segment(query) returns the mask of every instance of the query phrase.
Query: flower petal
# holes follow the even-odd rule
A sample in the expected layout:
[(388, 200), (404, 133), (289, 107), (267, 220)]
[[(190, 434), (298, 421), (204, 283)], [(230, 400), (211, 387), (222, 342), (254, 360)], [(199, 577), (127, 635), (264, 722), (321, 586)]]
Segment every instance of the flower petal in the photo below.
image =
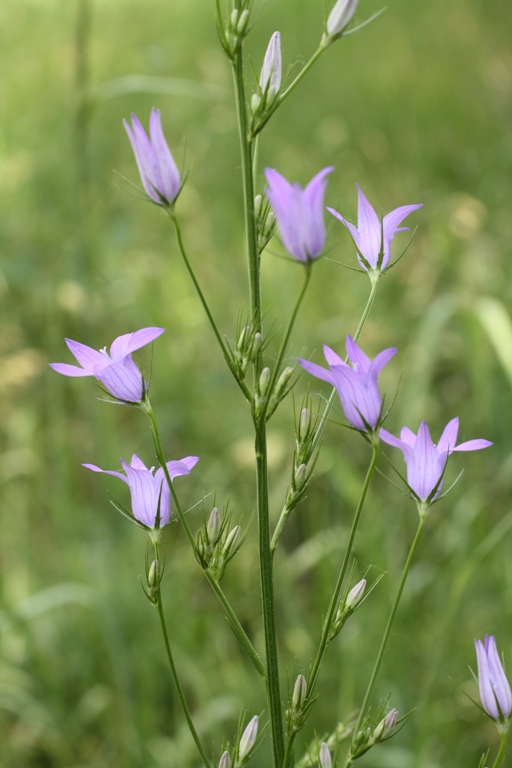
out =
[(355, 370), (360, 374), (363, 375), (367, 374), (370, 368), (371, 364), (370, 360), (353, 339), (350, 335), (348, 335), (346, 341), (347, 356), (353, 365)]
[(471, 451), (484, 449), (493, 445), (493, 443), (487, 440), (483, 439), (475, 439), (463, 443), (453, 449), (455, 451)]
[(120, 472), (104, 470), (92, 464), (84, 463), (83, 462), (82, 466), (91, 470), (95, 472), (107, 474), (117, 477), (123, 481), (123, 482), (128, 483), (128, 480), (126, 476)]
[(360, 238), (360, 251), (368, 262), (373, 268), (377, 267), (381, 243), (381, 223), (375, 211), (358, 185), (358, 230)]
[(390, 256), (390, 247), (392, 239), (397, 232), (406, 230), (407, 228), (399, 228), (399, 224), (412, 212), (422, 207), (422, 204), (412, 205), (402, 206), (388, 213), (383, 219), (384, 249), (384, 258), (382, 264), (382, 270), (386, 267), (389, 262)]
[(486, 643), (486, 647), (487, 657), (492, 686), (501, 712), (505, 718), (508, 718), (512, 711), (512, 692), (501, 663), (498, 653), (495, 639), (492, 635)]
[(309, 259), (314, 259), (321, 253), (325, 245), (326, 234), (325, 230), (324, 213), (324, 200), (327, 182), (326, 176), (335, 170), (333, 166), (324, 169), (314, 176), (302, 193), (304, 230), (304, 236), (306, 249)]
[(450, 451), (454, 450), (456, 445), (459, 426), (459, 421), (458, 417), (454, 417), (446, 426), (438, 443), (437, 448), (439, 452)]
[(140, 177), (145, 190), (147, 194), (156, 204), (162, 204), (161, 198), (155, 190), (154, 177), (154, 170), (155, 164), (154, 151), (148, 138), (136, 115), (132, 114), (132, 128), (125, 119), (123, 122), (124, 126), (130, 140), (138, 168)]
[(135, 469), (121, 460), (122, 466), (126, 473), (131, 494), (132, 510), (135, 518), (150, 528), (154, 528), (155, 524), (157, 509), (159, 488), (157, 489), (155, 478), (149, 470), (145, 470)]
[(324, 345), (323, 349), (326, 360), (330, 367), (337, 366), (346, 366), (346, 364), (331, 348), (326, 345)]
[(298, 361), (302, 368), (312, 375), (320, 379), (324, 380), (328, 382), (334, 386), (334, 379), (332, 373), (323, 367), (309, 361), (299, 358)]
[(150, 343), (164, 332), (166, 329), (155, 327), (148, 327), (132, 333), (125, 334), (115, 339), (110, 348), (110, 355), (113, 361), (117, 361), (136, 350)]
[(155, 170), (155, 187), (168, 202), (174, 201), (180, 190), (181, 180), (179, 171), (165, 139), (161, 123), (161, 116), (160, 111), (152, 107), (149, 126), (151, 144), (153, 148), (156, 161)]
[(475, 639), (475, 645), (477, 657), (479, 689), (482, 705), (485, 710), (493, 719), (499, 719), (499, 712), (496, 700), (492, 686), (487, 654), (481, 641)]
[(131, 355), (128, 355), (120, 360), (100, 369), (96, 369), (94, 372), (95, 377), (104, 385), (108, 392), (118, 399), (127, 402), (140, 402), (143, 395), (143, 381), (141, 372), (132, 360)]
[(199, 460), (199, 457), (193, 456), (189, 456), (180, 460), (167, 462), (167, 467), (172, 481), (176, 476), (181, 476), (189, 474)]
[(65, 340), (68, 347), (71, 352), (80, 365), (87, 371), (89, 375), (93, 373), (93, 366), (103, 366), (108, 365), (109, 361), (108, 355), (93, 349), (90, 347), (75, 341), (66, 338)]
[(72, 365), (63, 363), (53, 363), (48, 366), (57, 372), (63, 375), (73, 377), (84, 377), (93, 375), (92, 373), (84, 369), (77, 366)]

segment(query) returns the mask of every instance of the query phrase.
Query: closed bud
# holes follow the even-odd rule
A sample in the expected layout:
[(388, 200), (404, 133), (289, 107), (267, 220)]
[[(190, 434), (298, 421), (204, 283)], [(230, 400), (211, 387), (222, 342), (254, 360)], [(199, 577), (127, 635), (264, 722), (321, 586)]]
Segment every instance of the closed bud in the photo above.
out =
[(215, 544), (218, 539), (221, 527), (221, 521), (219, 512), (217, 507), (213, 507), (212, 511), (208, 520), (207, 526), (207, 530), (208, 540), (211, 544)]
[(270, 378), (271, 376), (269, 367), (264, 367), (260, 375), (259, 382), (259, 391), (261, 395), (264, 395), (267, 389), (270, 382)]
[(350, 610), (353, 610), (358, 604), (361, 600), (364, 594), (366, 588), (367, 582), (365, 579), (363, 579), (351, 589), (346, 599), (345, 603), (345, 607)]
[(239, 525), (231, 530), (226, 539), (223, 548), (223, 554), (228, 555), (236, 546), (240, 537), (241, 529)]
[(235, 8), (232, 12), (230, 18), (230, 23), (233, 30), (236, 30), (239, 17), (239, 10)]
[(227, 750), (222, 754), (220, 761), (219, 762), (218, 768), (231, 768), (232, 762), (229, 754)]
[(274, 86), (270, 86), (268, 90), (266, 102), (267, 107), (270, 107), (273, 103), (277, 97), (278, 91)]
[(248, 23), (249, 17), (249, 10), (245, 9), (241, 14), (236, 27), (236, 30), (239, 35), (242, 35), (245, 31)]
[(297, 678), (295, 684), (292, 699), (292, 706), (293, 710), (297, 712), (301, 710), (304, 704), (306, 697), (307, 689), (307, 685), (305, 677), (301, 673)]
[(253, 93), (251, 99), (250, 105), (251, 109), (251, 111), (254, 115), (258, 110), (260, 106), (261, 102), (261, 100), (257, 93)]
[(295, 485), (297, 490), (300, 490), (304, 484), (307, 478), (307, 468), (305, 464), (301, 464), (298, 468), (295, 474)]
[(261, 347), (262, 343), (262, 336), (259, 332), (255, 334), (251, 351), (251, 358), (254, 360), (255, 357), (258, 353)]
[(397, 722), (398, 718), (398, 710), (392, 709), (381, 721), (374, 730), (373, 735), (373, 741), (376, 742), (381, 741), (395, 726)]
[(265, 234), (269, 234), (275, 222), (275, 215), (272, 211), (268, 213), (265, 224)]
[(307, 408), (303, 408), (301, 412), (299, 426), (299, 436), (301, 440), (304, 440), (308, 432), (310, 421), (310, 416), (309, 412)]
[(282, 61), (280, 39), (280, 33), (276, 31), (271, 38), (265, 56), (260, 78), (260, 87), (262, 92), (267, 93), (270, 102), (270, 91), (273, 91), (273, 100), (277, 94), (281, 86), (282, 70)]
[(242, 762), (249, 754), (255, 744), (258, 732), (259, 719), (258, 716), (254, 716), (244, 731), (239, 744), (239, 761)]
[(148, 586), (153, 589), (158, 587), (159, 581), (159, 563), (156, 558), (151, 564), (148, 575)]
[(332, 768), (332, 760), (330, 752), (327, 743), (323, 742), (320, 749), (319, 760), (321, 768)]
[(338, 0), (332, 10), (328, 18), (326, 28), (327, 33), (331, 38), (341, 33), (350, 21), (356, 11), (359, 0)]
[(258, 218), (261, 210), (262, 200), (262, 196), (263, 195), (259, 194), (255, 196), (254, 203), (254, 215), (257, 219)]
[(276, 387), (276, 393), (277, 395), (281, 394), (293, 373), (293, 368), (287, 367), (282, 373), (279, 378)]

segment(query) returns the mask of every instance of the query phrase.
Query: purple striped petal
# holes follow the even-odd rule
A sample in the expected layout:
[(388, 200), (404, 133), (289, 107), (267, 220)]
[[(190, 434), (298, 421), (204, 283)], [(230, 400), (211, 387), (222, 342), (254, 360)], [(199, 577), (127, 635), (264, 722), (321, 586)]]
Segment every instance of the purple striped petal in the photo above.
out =
[(469, 451), (480, 450), (489, 447), (493, 445), (493, 443), (484, 439), (475, 439), (463, 443), (451, 450), (454, 451)]
[(422, 207), (422, 204), (410, 205), (402, 206), (396, 209), (384, 216), (383, 221), (384, 247), (384, 258), (382, 264), (382, 270), (386, 267), (389, 262), (390, 256), (390, 248), (392, 239), (397, 232), (407, 230), (407, 228), (399, 228), (399, 224), (412, 212)]
[(499, 712), (491, 681), (491, 677), (489, 667), (486, 650), (480, 640), (475, 640), (475, 645), (477, 657), (478, 675), (478, 679), (480, 696), (483, 708), (492, 718), (497, 720), (499, 717)]
[(367, 374), (370, 368), (371, 364), (370, 360), (349, 334), (346, 340), (346, 345), (347, 355), (354, 367), (354, 370), (363, 375)]
[(160, 490), (155, 483), (155, 478), (149, 470), (135, 469), (121, 460), (122, 467), (126, 473), (127, 479), (131, 494), (132, 510), (135, 518), (150, 528), (154, 528), (156, 519), (158, 500), (158, 494)]
[(298, 359), (298, 363), (300, 364), (302, 368), (312, 375), (320, 379), (324, 380), (328, 382), (334, 386), (334, 378), (332, 373), (323, 367), (309, 361), (302, 359)]
[(114, 471), (104, 470), (93, 464), (83, 463), (82, 466), (91, 470), (98, 473), (102, 473), (111, 475), (117, 477), (123, 481), (123, 482), (128, 483), (128, 480), (126, 476), (120, 472)]
[(94, 366), (104, 366), (109, 364), (109, 358), (106, 352), (97, 351), (88, 346), (66, 338), (65, 340), (68, 347), (71, 352), (80, 365), (90, 374), (92, 374)]
[(189, 474), (199, 460), (199, 457), (193, 456), (189, 456), (177, 461), (173, 461), (167, 462), (167, 466), (171, 479), (174, 479), (175, 477)]
[(332, 166), (324, 169), (317, 174), (309, 183), (302, 194), (303, 218), (305, 225), (305, 242), (307, 254), (309, 259), (314, 259), (321, 253), (325, 245), (326, 235), (324, 217), (324, 200), (327, 183), (327, 176), (334, 171), (334, 167)]
[(347, 421), (357, 429), (364, 431), (367, 429), (365, 422), (372, 428), (376, 426), (380, 414), (381, 400), (378, 388), (369, 387), (356, 371), (347, 366), (334, 368), (332, 372), (334, 376), (336, 388), (338, 392)]
[(147, 194), (155, 203), (161, 204), (161, 199), (155, 190), (154, 185), (151, 181), (153, 177), (154, 160), (152, 147), (146, 134), (136, 116), (132, 113), (132, 129), (125, 119), (123, 123), (131, 143), (142, 183)]
[(55, 363), (53, 364), (49, 364), (49, 368), (50, 367), (57, 372), (63, 375), (71, 377), (84, 377), (93, 375), (92, 373), (84, 369), (77, 366), (72, 365), (63, 363)]
[(162, 128), (160, 111), (153, 107), (150, 117), (150, 138), (153, 149), (156, 162), (154, 181), (153, 182), (156, 188), (168, 202), (172, 202), (177, 196), (180, 190), (181, 181), (178, 169), (165, 139)]
[(501, 663), (498, 653), (495, 638), (486, 636), (486, 644), (485, 649), (487, 656), (489, 671), (492, 685), (496, 699), (502, 714), (505, 718), (509, 717), (512, 711), (512, 692)]
[(324, 345), (323, 349), (325, 358), (327, 362), (331, 368), (335, 366), (346, 366), (346, 364), (331, 348), (326, 345)]
[(118, 399), (127, 402), (141, 402), (143, 395), (143, 381), (141, 372), (132, 360), (131, 355), (128, 355), (120, 360), (100, 369), (95, 369), (94, 374), (97, 379), (102, 383), (109, 393)]
[(408, 427), (404, 426), (401, 431), (400, 435), (400, 439), (405, 443), (413, 448), (415, 444), (416, 440), (416, 434), (411, 431)]
[(459, 427), (459, 421), (458, 417), (454, 417), (446, 426), (438, 443), (437, 448), (439, 452), (452, 451), (455, 449)]
[(123, 335), (115, 339), (110, 348), (110, 354), (113, 361), (116, 361), (144, 346), (150, 343), (164, 332), (166, 329), (155, 327), (148, 327), (135, 332)]
[(360, 240), (360, 251), (368, 262), (373, 268), (377, 268), (379, 254), (381, 246), (381, 223), (375, 211), (358, 185), (358, 229)]

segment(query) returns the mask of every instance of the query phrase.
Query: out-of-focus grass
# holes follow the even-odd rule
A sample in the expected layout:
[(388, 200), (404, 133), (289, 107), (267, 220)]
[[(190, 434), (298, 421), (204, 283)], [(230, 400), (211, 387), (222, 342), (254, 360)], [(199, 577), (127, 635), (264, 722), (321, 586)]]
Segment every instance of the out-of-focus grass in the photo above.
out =
[[(190, 254), (224, 333), (232, 339), (239, 304), (246, 299), (239, 164), (229, 70), (217, 43), (211, 2), (91, 1), (88, 96), (93, 100), (76, 124), (75, 25), (79, 2), (4, 0), (0, 8), (3, 116), (0, 128), (0, 221), (2, 324), (0, 343), (1, 482), (0, 763), (4, 767), (129, 768), (198, 764), (166, 670), (156, 617), (137, 583), (144, 567), (144, 537), (111, 509), (105, 485), (120, 497), (124, 490), (81, 469), (84, 460), (113, 468), (134, 451), (152, 462), (151, 440), (141, 414), (94, 401), (95, 383), (62, 379), (47, 369), (46, 362), (65, 359), (64, 335), (99, 347), (132, 328), (162, 324), (168, 332), (154, 344), (152, 395), (170, 457), (199, 453), (202, 462), (178, 487), (187, 506), (216, 489), (220, 504), (230, 498), (247, 521), (253, 509), (250, 421), (223, 366), (177, 253), (168, 220), (156, 209), (136, 200), (114, 170), (136, 182), (136, 167), (120, 121), (133, 110), (146, 122), (152, 104), (161, 107), (166, 133), (178, 159), (186, 138), (185, 165), (192, 170), (179, 205)], [(512, 103), (511, 7), (505, 0), (435, 0), (425, 4), (396, 0), (376, 23), (332, 48), (273, 120), (261, 143), (261, 161), (304, 183), (324, 165), (335, 163), (327, 201), (355, 219), (356, 181), (383, 212), (405, 203), (423, 202), (416, 237), (406, 258), (384, 279), (361, 343), (372, 353), (394, 344), (401, 352), (382, 378), (391, 393), (403, 369), (402, 387), (388, 426), (394, 430), (427, 419), (436, 437), (449, 418), (460, 415), (462, 439), (484, 436), (496, 442), (492, 451), (453, 457), (450, 478), (464, 465), (465, 475), (450, 497), (434, 508), (399, 614), (375, 695), (388, 695), (401, 711), (418, 708), (400, 737), (360, 761), (370, 768), (431, 768), (473, 765), (497, 734), (448, 678), (476, 693), (467, 668), (473, 660), (473, 637), (495, 632), (508, 661), (512, 653), (511, 487), (510, 400), (512, 353), (510, 318)], [(332, 424), (328, 429), (312, 490), (288, 523), (275, 561), (283, 683), (299, 668), (307, 674), (369, 452), (362, 440)], [(172, 639), (190, 706), (208, 743), (232, 737), (240, 708), (262, 712), (264, 691), (238, 649), (177, 525), (166, 530), (165, 596)], [(372, 564), (387, 577), (328, 652), (318, 703), (300, 744), (349, 717), (361, 698), (415, 523), (414, 507), (379, 476), (373, 484), (356, 546), (359, 568)], [(347, 332), (353, 331), (368, 291), (366, 279), (325, 260), (317, 265), (291, 353), (305, 352), (319, 360), (323, 342), (340, 349)], [(321, 32), (323, 5), (300, 0), (264, 4), (247, 47), (257, 70), (273, 29), (281, 29), (285, 61), (296, 66), (313, 51)], [(257, 646), (262, 648), (254, 531), (225, 578), (225, 588)], [(262, 261), (267, 323), (282, 326), (299, 287), (299, 269), (272, 256), (281, 249), (275, 241)], [(277, 517), (286, 487), (293, 441), (291, 403), (284, 403), (270, 431), (272, 508)], [(330, 220), (330, 258), (353, 264), (353, 251), (346, 231)], [(376, 0), (366, 0), (357, 15), (362, 19), (380, 7)], [(253, 765), (269, 764), (263, 748)]]

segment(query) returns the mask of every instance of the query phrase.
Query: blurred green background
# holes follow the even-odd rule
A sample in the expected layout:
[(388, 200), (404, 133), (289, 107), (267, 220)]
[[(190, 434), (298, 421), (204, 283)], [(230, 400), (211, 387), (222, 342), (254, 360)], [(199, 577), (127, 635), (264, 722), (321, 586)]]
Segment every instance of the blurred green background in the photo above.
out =
[[(151, 106), (159, 106), (170, 147), (191, 173), (179, 204), (188, 250), (224, 334), (233, 339), (239, 306), (247, 300), (239, 162), (230, 73), (216, 37), (212, 0), (2, 0), (1, 12), (0, 228), (2, 333), (0, 337), (1, 480), (0, 541), (0, 764), (5, 768), (183, 768), (198, 764), (166, 667), (156, 614), (139, 588), (145, 553), (145, 536), (110, 507), (107, 489), (127, 501), (119, 482), (87, 473), (81, 461), (112, 469), (136, 451), (150, 466), (156, 460), (143, 414), (97, 402), (95, 381), (64, 379), (47, 368), (48, 361), (70, 361), (63, 336), (100, 348), (122, 333), (152, 324), (168, 328), (154, 344), (152, 399), (170, 459), (198, 453), (201, 463), (178, 487), (186, 507), (214, 490), (220, 505), (230, 499), (247, 523), (254, 506), (250, 418), (223, 364), (177, 252), (170, 223), (160, 210), (137, 200), (123, 176), (138, 184), (135, 162), (121, 120), (134, 110), (146, 125)], [(512, 8), (507, 0), (390, 0), (386, 13), (363, 31), (331, 47), (270, 124), (261, 143), (261, 162), (304, 184), (322, 167), (335, 163), (326, 202), (355, 220), (357, 181), (379, 211), (421, 201), (425, 206), (409, 220), (420, 228), (406, 258), (384, 279), (360, 343), (371, 356), (387, 345), (401, 349), (381, 379), (390, 394), (404, 375), (388, 429), (429, 421), (435, 438), (453, 415), (461, 416), (461, 440), (485, 436), (496, 444), (489, 452), (454, 456), (447, 474), (465, 473), (454, 491), (433, 510), (408, 584), (373, 699), (392, 693), (391, 705), (415, 714), (398, 737), (360, 760), (366, 768), (430, 768), (477, 765), (481, 752), (498, 741), (495, 729), (449, 678), (477, 696), (467, 665), (475, 667), (473, 639), (493, 632), (512, 670), (512, 457), (511, 446), (512, 326), (510, 321), (512, 236)], [(308, 499), (292, 514), (275, 559), (283, 693), (298, 671), (308, 672), (370, 451), (358, 436), (330, 424)], [(191, 708), (208, 745), (232, 739), (241, 707), (258, 714), (266, 707), (260, 682), (239, 649), (178, 525), (165, 530), (166, 568), (164, 593), (173, 647)], [(380, 476), (373, 481), (356, 548), (359, 570), (370, 564), (387, 576), (329, 650), (320, 681), (321, 695), (297, 748), (351, 717), (361, 699), (416, 521), (415, 507)], [(323, 260), (318, 265), (294, 337), (292, 355), (305, 352), (319, 363), (324, 342), (342, 352), (345, 335), (354, 331), (370, 285), (365, 277)], [(284, 61), (296, 70), (317, 46), (328, 5), (311, 0), (258, 3), (257, 20), (246, 48), (258, 72), (270, 33), (281, 30)], [(224, 587), (258, 649), (262, 647), (255, 527), (224, 579)], [(266, 326), (283, 327), (300, 284), (300, 269), (271, 255), (282, 251), (276, 239), (262, 261)], [(293, 436), (292, 398), (284, 403), (269, 429), (272, 511), (277, 519), (289, 478)], [(354, 251), (346, 230), (330, 219), (330, 258), (354, 264)], [(358, 21), (382, 7), (377, 0), (361, 0)], [(262, 747), (252, 765), (269, 766), (268, 752)], [(202, 517), (198, 510), (189, 515), (195, 531)]]

